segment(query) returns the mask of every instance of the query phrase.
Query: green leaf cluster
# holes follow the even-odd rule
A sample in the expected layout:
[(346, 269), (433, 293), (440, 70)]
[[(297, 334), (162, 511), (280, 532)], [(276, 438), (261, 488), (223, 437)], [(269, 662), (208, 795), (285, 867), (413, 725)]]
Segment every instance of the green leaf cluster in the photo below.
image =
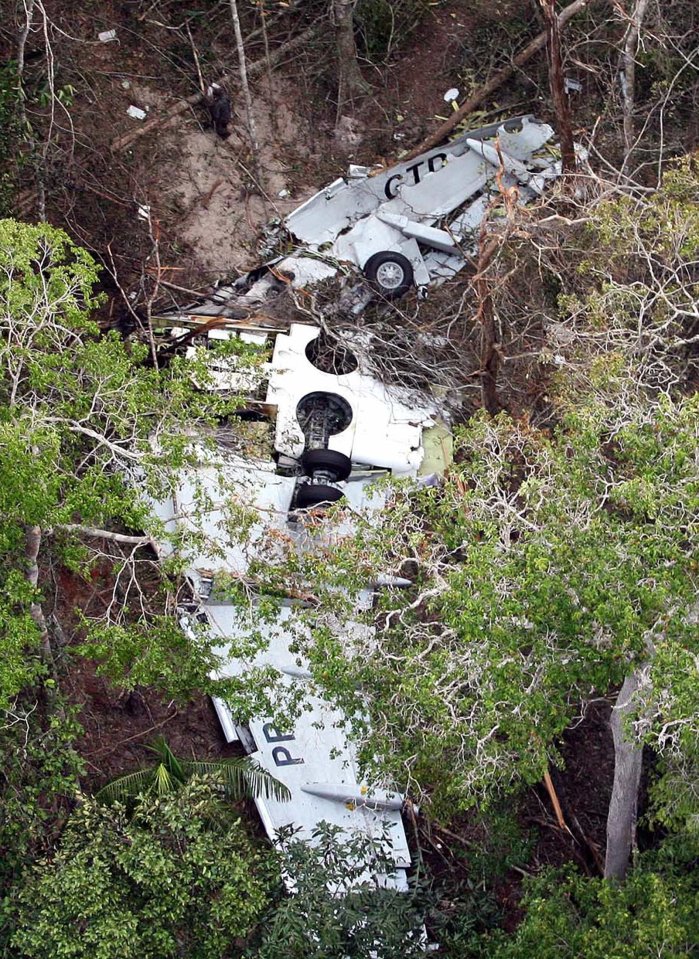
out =
[(456, 438), (457, 463), (440, 489), (396, 489), (390, 508), (344, 550), (343, 570), (357, 551), (378, 570), (389, 568), (396, 556), (415, 556), (415, 601), (405, 610), (405, 592), (385, 592), (375, 640), (356, 650), (330, 624), (305, 643), (318, 682), (354, 716), (369, 710), (370, 727), (365, 727), (364, 760), (383, 775), (432, 796), (444, 814), (540, 779), (555, 751), (556, 739), (574, 718), (584, 700), (609, 693), (633, 665), (646, 662), (650, 641), (658, 650), (644, 707), (644, 736), (658, 743), (662, 715), (676, 714), (687, 737), (696, 733), (693, 658), (699, 649), (697, 630), (691, 615), (696, 593), (699, 483), (695, 462), (699, 405), (696, 397), (675, 403), (664, 399), (633, 417), (598, 406), (578, 407), (552, 436), (511, 420), (476, 417)]
[(424, 941), (422, 936), (423, 908), (414, 892), (408, 894), (381, 887), (380, 882), (367, 876), (366, 863), (370, 863), (378, 873), (391, 874), (394, 868), (387, 835), (378, 835), (373, 839), (362, 833), (348, 835), (328, 823), (320, 823), (314, 832), (312, 844), (288, 834), (280, 836), (282, 873), (289, 879), (290, 893), (276, 902), (273, 911), (269, 914), (255, 959), (372, 959), (377, 956), (387, 959), (413, 959), (424, 955)]
[(271, 878), (269, 856), (255, 849), (239, 821), (222, 814), (216, 789), (206, 782), (194, 780), (175, 793), (141, 802), (131, 816), (122, 805), (105, 806), (93, 800), (85, 800), (68, 822), (54, 857), (35, 868), (27, 877), (17, 903), (16, 929), (12, 941), (16, 956), (28, 959), (89, 959), (131, 959), (166, 959), (185, 955), (194, 959), (218, 959), (242, 955), (244, 943), (268, 903)]
[(500, 935), (481, 953), (491, 959), (529, 959), (534, 955), (542, 959), (686, 959), (697, 954), (699, 938), (699, 885), (695, 874), (674, 870), (652, 861), (640, 863), (623, 885), (581, 876), (571, 869), (564, 873), (549, 872), (529, 883), (523, 902), (527, 917), (511, 938)]

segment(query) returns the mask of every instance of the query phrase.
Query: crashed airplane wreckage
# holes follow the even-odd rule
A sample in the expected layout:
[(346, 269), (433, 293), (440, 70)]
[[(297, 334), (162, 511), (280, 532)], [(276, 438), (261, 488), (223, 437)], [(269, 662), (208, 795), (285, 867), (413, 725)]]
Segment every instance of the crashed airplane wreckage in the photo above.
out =
[[(554, 136), (554, 128), (529, 116), (523, 116), (471, 131), (406, 163), (373, 173), (367, 167), (350, 167), (348, 179), (339, 178), (306, 201), (283, 220), (284, 229), (297, 248), (289, 256), (280, 256), (240, 278), (233, 284), (220, 286), (208, 301), (183, 308), (182, 313), (206, 317), (235, 316), (238, 309), (259, 302), (284, 287), (279, 277), (290, 277), (292, 288), (304, 288), (342, 272), (360, 270), (372, 293), (386, 299), (396, 299), (415, 286), (420, 292), (457, 274), (476, 250), (479, 231), (493, 197), (504, 189), (516, 187), (519, 204), (533, 202), (562, 171), (558, 151), (548, 147)], [(354, 309), (361, 310), (370, 297), (358, 297)]]
[[(351, 528), (352, 514), (381, 509), (385, 497), (375, 480), (384, 475), (413, 478), (440, 470), (448, 460), (446, 432), (432, 399), (389, 390), (342, 346), (328, 365), (326, 336), (315, 326), (271, 315), (259, 305), (287, 287), (302, 288), (341, 272), (362, 271), (372, 291), (360, 304), (375, 294), (391, 300), (415, 286), (423, 290), (456, 274), (475, 250), (479, 229), (494, 192), (516, 185), (520, 202), (531, 202), (560, 171), (560, 161), (544, 147), (554, 137), (552, 128), (528, 116), (472, 131), (411, 161), (370, 176), (363, 169), (319, 192), (286, 218), (283, 226), (299, 245), (294, 253), (266, 264), (229, 286), (219, 287), (208, 301), (173, 311), (159, 319), (189, 351), (197, 351), (192, 330), (201, 329), (200, 344), (237, 338), (272, 353), (269, 361), (253, 374), (237, 370), (234, 358), (212, 359), (210, 388), (257, 394), (250, 407), (272, 420), (274, 453), (266, 459), (250, 459), (222, 447), (213, 459), (203, 453), (200, 468), (170, 499), (154, 506), (169, 535), (202, 509), (195, 502), (196, 485), (207, 490), (209, 504), (202, 521), (211, 548), (186, 558), (194, 602), (183, 614), (184, 629), (206, 629), (217, 639), (223, 664), (221, 675), (236, 677), (270, 669), (289, 692), (300, 691), (309, 707), (285, 727), (263, 714), (242, 726), (225, 701), (214, 702), (227, 741), (239, 740), (247, 752), (290, 789), (289, 803), (261, 796), (255, 802), (270, 839), (291, 825), (307, 840), (321, 820), (377, 838), (388, 828), (395, 871), (377, 881), (404, 890), (410, 857), (401, 817), (401, 796), (371, 789), (362, 779), (352, 744), (343, 731), (348, 721), (315, 692), (306, 660), (295, 651), (295, 614), (300, 601), (285, 599), (261, 638), (255, 607), (261, 598), (251, 594), (247, 609), (216, 593), (215, 580), (222, 574), (244, 581), (252, 565), (264, 561), (281, 537), (301, 549), (313, 549), (319, 522), (305, 523), (306, 512), (335, 502), (348, 505), (343, 522)], [(241, 543), (231, 531), (231, 491), (256, 516)], [(370, 609), (378, 583), (366, 585), (360, 603)], [(163, 556), (173, 549), (167, 540), (160, 546)], [(383, 585), (409, 585), (388, 577)]]
[[(266, 371), (265, 409), (272, 420), (274, 454), (265, 459), (245, 457), (227, 448), (201, 453), (199, 469), (191, 471), (172, 497), (153, 504), (166, 533), (158, 547), (163, 559), (172, 553), (183, 524), (204, 533), (205, 546), (185, 557), (179, 544), (177, 557), (185, 563), (194, 601), (181, 611), (184, 631), (203, 629), (215, 637), (223, 664), (219, 676), (238, 677), (274, 674), (292, 700), (296, 693), (307, 705), (287, 727), (270, 715), (261, 715), (242, 725), (223, 700), (213, 701), (227, 741), (239, 741), (249, 755), (288, 787), (292, 798), (287, 803), (263, 796), (255, 799), (259, 814), (272, 841), (284, 827), (298, 828), (300, 837), (309, 839), (319, 822), (330, 822), (350, 834), (360, 832), (380, 841), (386, 835), (395, 867), (393, 874), (374, 877), (391, 888), (406, 889), (410, 855), (401, 818), (402, 797), (371, 787), (362, 779), (353, 746), (345, 734), (347, 719), (315, 692), (306, 660), (292, 649), (299, 628), (297, 618), (307, 604), (294, 598), (282, 600), (272, 617), (260, 621), (256, 614), (260, 597), (250, 587), (248, 605), (233, 602), (215, 584), (226, 581), (249, 582), (252, 564), (273, 563), (279, 542), (301, 551), (328, 544), (335, 531), (351, 531), (352, 516), (382, 509), (385, 494), (375, 483), (384, 476), (415, 477), (439, 467), (444, 432), (434, 403), (425, 398), (391, 391), (343, 352), (343, 372), (328, 372), (316, 366), (321, 331), (312, 325), (291, 323), (288, 332), (276, 334)], [(371, 609), (375, 588), (410, 584), (389, 575), (361, 592), (361, 608)], [(370, 641), (365, 625), (348, 626), (347, 643)], [(318, 510), (332, 502), (348, 507), (334, 517)], [(241, 531), (240, 509), (255, 519)], [(206, 490), (206, 507), (197, 502), (197, 488)]]

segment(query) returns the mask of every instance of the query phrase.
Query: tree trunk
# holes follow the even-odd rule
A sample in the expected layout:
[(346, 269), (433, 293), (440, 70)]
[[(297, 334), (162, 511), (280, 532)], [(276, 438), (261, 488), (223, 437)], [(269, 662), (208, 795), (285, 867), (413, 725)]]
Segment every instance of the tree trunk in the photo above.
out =
[(634, 709), (633, 699), (640, 682), (640, 671), (636, 670), (626, 677), (617, 698), (610, 720), (614, 744), (615, 758), (614, 778), (607, 823), (607, 842), (604, 875), (606, 879), (624, 880), (628, 869), (631, 853), (635, 845), (638, 795), (642, 764), (642, 747), (625, 728), (625, 719)]
[(560, 141), (563, 172), (575, 172), (575, 156), (570, 107), (565, 88), (561, 53), (559, 21), (555, 11), (555, 0), (540, 0), (546, 24), (548, 62), (549, 66), (549, 85), (556, 116), (556, 123)]
[(634, 146), (634, 130), (635, 74), (636, 56), (641, 28), (648, 4), (648, 0), (637, 0), (625, 38), (621, 60), (622, 70), (621, 76), (623, 107), (623, 128), (625, 149), (622, 167), (622, 173), (627, 168)]
[[(41, 544), (42, 534), (41, 528), (36, 525), (27, 525), (25, 529), (25, 560), (26, 566), (25, 573), (27, 581), (33, 589), (37, 589), (39, 576), (38, 557)], [(30, 615), (40, 633), (40, 642), (44, 658), (52, 665), (52, 657), (47, 623), (40, 603), (35, 600), (30, 605)]]
[(332, 0), (332, 15), (336, 30), (336, 43), (338, 91), (337, 116), (338, 120), (346, 103), (350, 103), (355, 99), (366, 94), (368, 87), (360, 72), (357, 56), (357, 51), (354, 33), (353, 14), (357, 0)]
[(254, 118), (252, 100), (248, 80), (247, 68), (241, 27), (238, 13), (237, 0), (230, 0), (231, 13), (234, 29), (242, 90), (244, 98), (247, 124), (254, 157), (254, 161), (259, 179), (261, 172), (259, 165), (259, 146)]
[(491, 416), (496, 416), (503, 408), (498, 396), (497, 386), (500, 358), (495, 315), (491, 287), (491, 280), (486, 271), (500, 245), (500, 238), (491, 236), (486, 242), (485, 220), (479, 240), (480, 253), (477, 263), (477, 272), (471, 282), (478, 304), (476, 322), (480, 327), (480, 360), (481, 396), (483, 406)]

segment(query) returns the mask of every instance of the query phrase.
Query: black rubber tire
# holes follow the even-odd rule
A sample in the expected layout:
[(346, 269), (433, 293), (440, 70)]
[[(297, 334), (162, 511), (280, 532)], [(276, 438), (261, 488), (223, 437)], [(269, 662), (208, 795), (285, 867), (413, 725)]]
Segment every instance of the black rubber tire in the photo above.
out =
[(304, 451), (302, 458), (302, 466), (304, 474), (311, 476), (317, 471), (322, 471), (331, 475), (334, 482), (342, 482), (350, 476), (352, 468), (351, 460), (346, 455), (331, 449), (318, 448)]
[(343, 498), (344, 494), (339, 490), (332, 486), (320, 484), (316, 485), (312, 484), (302, 484), (297, 489), (295, 505), (297, 509), (306, 509), (338, 501)]
[[(410, 262), (402, 253), (387, 251), (382, 251), (371, 256), (364, 266), (365, 275), (374, 288), (386, 299), (395, 299), (403, 295), (410, 290), (414, 283), (414, 272)], [(388, 265), (396, 268), (395, 285), (386, 286), (382, 279), (383, 268)], [(402, 271), (402, 279), (398, 275), (398, 270)]]

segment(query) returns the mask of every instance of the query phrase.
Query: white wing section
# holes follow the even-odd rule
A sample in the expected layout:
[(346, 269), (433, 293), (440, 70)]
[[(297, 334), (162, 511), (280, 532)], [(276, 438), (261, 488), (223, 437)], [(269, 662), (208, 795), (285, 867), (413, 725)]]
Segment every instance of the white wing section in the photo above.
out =
[[(348, 833), (359, 831), (377, 838), (389, 829), (395, 874), (383, 877), (384, 884), (400, 889), (407, 888), (405, 870), (410, 864), (410, 855), (400, 814), (403, 799), (398, 794), (370, 789), (359, 775), (354, 752), (345, 733), (347, 718), (311, 692), (306, 699), (307, 708), (288, 728), (277, 728), (269, 717), (250, 721), (244, 736), (252, 750), (250, 755), (290, 789), (291, 802), (279, 802), (273, 799), (257, 798), (256, 805), (268, 834), (273, 838), (279, 829), (290, 826), (298, 829), (300, 838), (309, 839), (318, 823), (324, 821), (337, 825)], [(248, 663), (230, 659), (223, 675), (240, 675), (251, 666), (271, 666), (279, 671), (283, 684), (309, 684), (309, 674), (303, 660), (288, 650), (294, 636), (285, 627), (293, 613), (291, 607), (282, 607), (278, 620), (270, 630), (269, 648)], [(216, 605), (205, 608), (211, 628), (221, 641), (221, 652), (225, 654), (227, 641), (244, 639), (246, 633), (245, 614), (232, 606)], [(215, 705), (224, 728), (235, 728), (235, 722), (226, 704), (218, 700)]]

